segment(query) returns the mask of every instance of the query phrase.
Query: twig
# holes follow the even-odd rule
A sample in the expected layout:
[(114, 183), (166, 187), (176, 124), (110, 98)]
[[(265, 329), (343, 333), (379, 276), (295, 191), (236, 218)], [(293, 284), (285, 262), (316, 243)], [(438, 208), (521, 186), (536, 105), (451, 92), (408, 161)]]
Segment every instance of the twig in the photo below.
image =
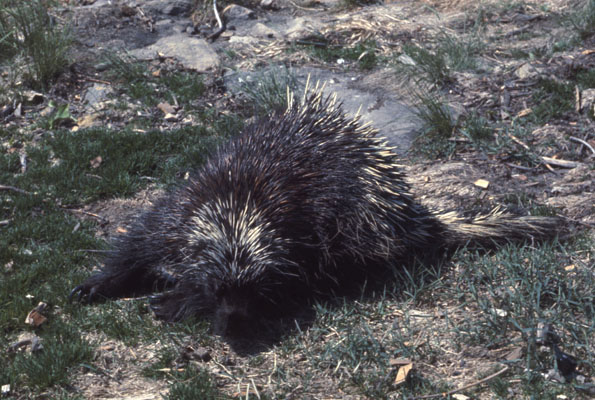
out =
[(16, 187), (5, 185), (1, 185), (0, 183), (0, 191), (3, 190), (14, 191), (23, 194), (31, 195), (34, 193), (32, 193)]
[[(538, 156), (544, 163), (547, 168), (553, 171), (553, 170), (549, 165), (553, 165), (564, 168), (575, 168), (581, 165), (581, 163), (567, 160), (557, 159), (545, 156)], [(516, 143), (522, 146), (525, 150), (530, 151), (530, 147), (526, 144), (517, 138), (510, 134), (507, 134), (508, 137)]]
[(526, 171), (533, 171), (534, 169), (534, 168), (517, 165), (510, 163), (506, 163), (506, 165), (512, 168), (514, 168)]
[(575, 137), (571, 136), (568, 138), (572, 141), (574, 141), (580, 143), (586, 147), (595, 155), (595, 150), (589, 143), (582, 139)]
[(89, 212), (83, 210), (69, 209), (64, 209), (66, 210), (73, 213), (79, 213), (93, 217), (100, 220), (104, 221), (107, 219), (97, 214)]
[(541, 156), (542, 161), (547, 164), (558, 166), (564, 168), (575, 168), (581, 165), (581, 163), (567, 160), (551, 158), (552, 157)]
[(437, 398), (443, 397), (444, 398), (456, 393), (467, 389), (471, 387), (479, 385), (488, 381), (506, 372), (510, 368), (506, 365), (503, 369), (495, 373), (475, 382), (468, 384), (456, 389), (452, 390), (448, 392), (440, 393), (429, 395), (413, 397), (408, 398), (408, 400), (417, 400)]
[(111, 85), (111, 82), (94, 78), (87, 76), (83, 76), (81, 80), (78, 81), (87, 81), (91, 82), (100, 83), (108, 85)]
[(224, 23), (219, 15), (217, 8), (217, 0), (213, 0), (213, 6), (214, 12), (217, 22), (219, 26), (219, 29), (207, 37), (207, 39), (215, 41), (226, 29), (226, 24)]

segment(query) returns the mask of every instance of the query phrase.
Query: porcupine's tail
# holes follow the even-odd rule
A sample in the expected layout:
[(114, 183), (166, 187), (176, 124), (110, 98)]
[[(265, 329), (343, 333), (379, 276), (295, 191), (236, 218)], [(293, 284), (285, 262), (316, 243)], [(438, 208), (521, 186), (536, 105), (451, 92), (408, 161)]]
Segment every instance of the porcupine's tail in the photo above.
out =
[(446, 236), (447, 245), (451, 250), (461, 247), (490, 249), (500, 245), (512, 242), (533, 241), (541, 241), (555, 238), (562, 230), (563, 218), (540, 216), (519, 216), (503, 210), (499, 207), (486, 214), (480, 214), (470, 218), (463, 217), (453, 212), (439, 213), (435, 216), (445, 225), (448, 232)]

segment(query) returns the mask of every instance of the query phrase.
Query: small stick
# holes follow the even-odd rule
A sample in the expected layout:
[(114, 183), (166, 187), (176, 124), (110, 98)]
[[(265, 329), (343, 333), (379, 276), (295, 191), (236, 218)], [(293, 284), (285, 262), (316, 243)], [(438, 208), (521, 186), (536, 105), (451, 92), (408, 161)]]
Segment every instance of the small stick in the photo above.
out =
[(111, 82), (94, 78), (86, 76), (83, 76), (84, 79), (78, 80), (81, 81), (87, 81), (91, 82), (100, 83), (108, 85), (111, 85)]
[(219, 29), (207, 37), (207, 39), (215, 41), (226, 29), (226, 24), (224, 23), (219, 15), (217, 8), (217, 0), (213, 0), (213, 6), (214, 12), (217, 22), (219, 26)]
[(580, 143), (586, 147), (595, 155), (595, 150), (589, 143), (582, 139), (575, 137), (571, 136), (568, 138), (572, 141), (574, 141)]
[(31, 195), (34, 193), (32, 193), (16, 187), (5, 185), (0, 184), (0, 191), (2, 190), (6, 190), (18, 192), (18, 193)]
[(533, 171), (534, 169), (534, 168), (517, 165), (510, 163), (506, 163), (506, 165), (512, 168), (514, 168), (526, 171)]
[(540, 156), (541, 160), (545, 163), (551, 165), (553, 165), (564, 168), (575, 168), (581, 165), (581, 163), (567, 160), (551, 158), (552, 157)]
[(408, 400), (417, 400), (437, 398), (441, 397), (445, 398), (451, 395), (469, 388), (486, 382), (506, 372), (510, 368), (506, 365), (503, 369), (493, 374), (478, 381), (468, 384), (456, 389), (447, 392), (429, 395), (408, 398)]
[(103, 217), (97, 214), (89, 212), (83, 210), (69, 209), (65, 209), (68, 211), (74, 213), (79, 213), (93, 217), (97, 219), (105, 221), (106, 219)]

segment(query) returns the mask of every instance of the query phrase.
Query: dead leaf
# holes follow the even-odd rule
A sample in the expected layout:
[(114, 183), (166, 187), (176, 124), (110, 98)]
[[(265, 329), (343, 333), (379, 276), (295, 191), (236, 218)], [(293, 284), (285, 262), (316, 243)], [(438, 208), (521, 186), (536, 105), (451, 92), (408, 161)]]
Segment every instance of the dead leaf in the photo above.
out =
[(166, 116), (169, 114), (175, 114), (176, 111), (174, 107), (168, 103), (166, 103), (168, 102), (158, 103), (157, 108), (160, 109)]
[(534, 111), (530, 108), (525, 108), (517, 113), (517, 117), (523, 117), (531, 114)]
[(565, 270), (571, 272), (569, 271), (574, 271), (576, 270), (576, 266), (573, 264), (569, 265), (564, 267)]
[(409, 374), (413, 367), (413, 363), (409, 363), (400, 367), (397, 373), (394, 383), (395, 385), (399, 385), (405, 382), (406, 381)]
[(587, 49), (580, 53), (583, 55), (589, 55), (595, 53), (595, 49)]
[(411, 359), (407, 358), (398, 358), (394, 359), (390, 359), (389, 364), (392, 366), (401, 366), (405, 365), (410, 364), (412, 363)]
[(127, 233), (127, 229), (123, 227), (120, 226), (116, 228), (116, 232), (119, 233), (124, 234), (122, 233)]
[(79, 128), (85, 128), (97, 125), (96, 120), (98, 119), (99, 115), (98, 113), (94, 113), (90, 114), (86, 114), (81, 117), (77, 120), (77, 124)]
[(159, 77), (161, 73), (161, 70), (159, 69), (157, 70), (156, 70), (152, 72), (152, 76), (157, 77)]
[(168, 122), (176, 122), (178, 119), (179, 118), (175, 115), (170, 113), (167, 113), (164, 117), (164, 119)]
[(37, 307), (30, 311), (25, 320), (25, 323), (33, 327), (37, 327), (43, 324), (48, 319), (40, 313), (47, 307), (47, 303), (40, 302)]
[(483, 189), (487, 189), (489, 186), (490, 182), (486, 180), (482, 179), (479, 179), (474, 182), (474, 185), (479, 187)]
[(99, 167), (100, 166), (102, 162), (102, 157), (100, 156), (98, 156), (96, 157), (90, 161), (91, 168), (95, 169)]
[(510, 361), (517, 360), (521, 359), (522, 355), (522, 347), (516, 347), (505, 356), (506, 360)]

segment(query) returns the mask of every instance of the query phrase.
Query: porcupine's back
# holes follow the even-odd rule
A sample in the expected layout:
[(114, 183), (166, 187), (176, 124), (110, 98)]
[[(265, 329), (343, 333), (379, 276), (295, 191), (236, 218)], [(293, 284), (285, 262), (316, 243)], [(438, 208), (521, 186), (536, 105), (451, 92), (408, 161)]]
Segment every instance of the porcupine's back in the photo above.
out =
[(247, 288), (275, 301), (289, 293), (327, 291), (345, 283), (347, 277), (364, 278), (369, 269), (381, 269), (389, 264), (410, 258), (413, 253), (431, 242), (435, 248), (441, 248), (441, 225), (422, 207), (413, 201), (397, 164), (396, 155), (377, 138), (375, 130), (361, 125), (358, 120), (346, 117), (339, 106), (318, 91), (309, 92), (301, 104), (294, 104), (283, 114), (274, 115), (250, 127), (211, 158), (195, 179), (183, 192), (188, 213), (196, 217), (187, 229), (201, 243), (202, 265), (200, 269), (229, 292), (243, 292)]

